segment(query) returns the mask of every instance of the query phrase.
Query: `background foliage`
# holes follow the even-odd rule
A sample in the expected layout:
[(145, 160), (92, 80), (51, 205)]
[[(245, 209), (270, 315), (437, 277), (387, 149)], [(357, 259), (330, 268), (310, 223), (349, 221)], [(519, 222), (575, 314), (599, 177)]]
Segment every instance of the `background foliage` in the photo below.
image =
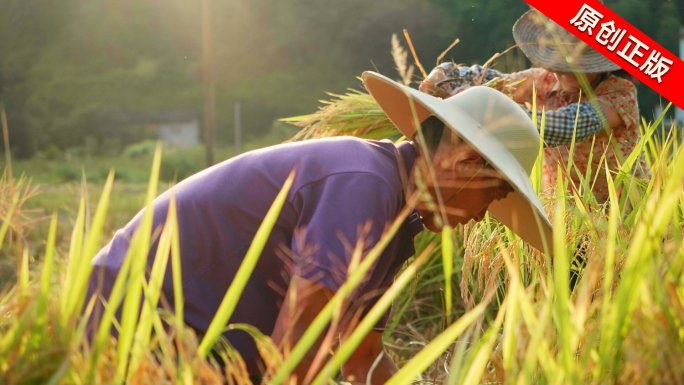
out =
[[(107, 124), (106, 114), (112, 111), (136, 111), (182, 109), (202, 112), (201, 19), (201, 2), (183, 0), (95, 1), (73, 0), (0, 0), (0, 99), (7, 107), (11, 141), (15, 157), (29, 157), (40, 151), (86, 147), (101, 152), (119, 152), (127, 145), (148, 138), (151, 134), (134, 127), (124, 129)], [(232, 140), (233, 102), (240, 101), (243, 107), (243, 126), (247, 137), (259, 137), (268, 131), (274, 119), (313, 111), (325, 91), (340, 93), (349, 87), (360, 86), (354, 79), (361, 71), (376, 68), (385, 74), (394, 74), (389, 41), (391, 35), (407, 28), (428, 72), (434, 59), (457, 37), (462, 41), (444, 58), (466, 63), (483, 62), (512, 44), (511, 28), (516, 19), (529, 8), (523, 0), (424, 0), (326, 1), (304, 0), (231, 0), (212, 3), (213, 11), (217, 104), (217, 137), (219, 142), (228, 143)], [(676, 33), (684, 18), (684, 4), (672, 1), (606, 0), (608, 6), (676, 55), (678, 49)], [(642, 114), (650, 118), (653, 106), (660, 98), (644, 86), (639, 89)], [(520, 68), (502, 61), (497, 65), (503, 70)]]
[[(180, 0), (87, 2), (83, 0), (0, 1), (0, 62), (1, 96), (9, 111), (14, 155), (41, 155), (12, 164), (34, 180), (4, 167), (0, 187), (0, 383), (166, 383), (213, 383), (222, 381), (221, 370), (203, 359), (217, 334), (199, 339), (183, 324), (182, 311), (155, 310), (161, 276), (156, 268), (141, 281), (139, 264), (123, 270), (121, 283), (134, 288), (109, 299), (137, 310), (141, 285), (151, 306), (138, 318), (125, 316), (119, 339), (107, 338), (114, 311), (105, 314), (102, 332), (93, 344), (85, 338), (81, 314), (93, 310), (82, 289), (91, 265), (84, 262), (159, 191), (203, 167), (202, 148), (164, 149), (163, 159), (140, 127), (116, 131), (101, 117), (111, 111), (186, 109), (201, 111), (201, 78), (198, 7)], [(384, 337), (390, 355), (403, 369), (390, 383), (407, 384), (418, 377), (424, 383), (679, 383), (684, 375), (684, 275), (683, 204), (684, 147), (677, 129), (658, 136), (664, 125), (644, 122), (641, 143), (618, 172), (610, 175), (611, 204), (599, 206), (588, 187), (593, 175), (583, 176), (579, 185), (560, 177), (557, 195), (543, 200), (554, 221), (554, 263), (528, 247), (491, 218), (437, 234), (422, 233), (417, 239), (418, 256), (401, 274), (389, 300), (395, 307)], [(394, 132), (368, 94), (343, 90), (358, 85), (353, 76), (373, 66), (392, 77), (396, 76), (388, 49), (389, 34), (408, 28), (426, 67), (457, 36), (463, 40), (446, 56), (463, 63), (482, 62), (511, 44), (510, 26), (526, 8), (522, 1), (450, 2), (443, 0), (324, 3), (309, 0), (214, 2), (217, 62), (225, 63), (217, 74), (219, 140), (231, 138), (232, 102), (240, 99), (245, 107), (245, 125), (251, 135), (244, 150), (288, 139), (287, 129), (271, 124), (272, 118), (313, 111), (324, 90), (338, 93), (324, 110), (296, 119), (314, 136), (348, 134), (370, 137), (390, 137)], [(679, 23), (674, 2), (607, 1), (608, 5), (670, 49)], [(286, 376), (295, 354), (280, 356), (267, 337), (254, 333), (277, 375)], [(632, 180), (635, 158), (643, 150), (654, 178), (648, 181)], [(239, 384), (248, 384), (237, 355), (222, 356)], [(165, 228), (162, 256), (175, 249), (173, 220)], [(513, 53), (496, 63), (501, 70), (513, 70), (525, 64)], [(130, 247), (145, 254), (151, 232), (146, 228)], [(641, 92), (642, 113), (649, 122), (648, 95)], [(337, 359), (354, 348), (345, 344), (334, 347)], [(235, 155), (229, 148), (219, 148), (218, 160)], [(219, 311), (215, 323), (227, 322), (230, 311)], [(176, 253), (156, 261), (178, 264)], [(331, 306), (321, 318), (325, 324), (334, 315)], [(569, 285), (570, 275), (580, 277), (578, 285)], [(629, 185), (631, 194), (615, 194)]]

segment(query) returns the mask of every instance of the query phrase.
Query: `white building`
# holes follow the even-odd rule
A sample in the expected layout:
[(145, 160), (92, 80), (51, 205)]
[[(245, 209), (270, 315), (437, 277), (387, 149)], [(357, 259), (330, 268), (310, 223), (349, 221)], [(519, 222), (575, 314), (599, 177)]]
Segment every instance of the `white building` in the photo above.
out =
[(160, 123), (158, 125), (159, 133), (159, 137), (162, 142), (168, 145), (176, 147), (193, 147), (199, 145), (199, 133), (200, 129), (199, 122), (196, 118), (192, 120)]
[(143, 125), (155, 130), (159, 139), (165, 144), (172, 146), (185, 148), (198, 146), (200, 137), (200, 117), (196, 112), (187, 110), (171, 110), (169, 111), (155, 111), (123, 112), (117, 113), (112, 115), (112, 119), (120, 126), (138, 125)]

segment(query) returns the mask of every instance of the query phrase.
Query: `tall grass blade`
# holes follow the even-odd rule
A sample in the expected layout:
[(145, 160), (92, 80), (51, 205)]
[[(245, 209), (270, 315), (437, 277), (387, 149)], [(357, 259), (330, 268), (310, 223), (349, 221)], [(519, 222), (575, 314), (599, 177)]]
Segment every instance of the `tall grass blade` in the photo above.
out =
[(146, 208), (137, 231), (140, 235), (134, 251), (134, 256), (131, 264), (130, 279), (122, 309), (121, 324), (118, 341), (118, 353), (117, 382), (123, 381), (129, 361), (129, 355), (132, 345), (140, 311), (140, 304), (145, 271), (150, 247), (154, 212), (153, 201), (157, 194), (162, 147), (158, 144), (154, 155), (151, 173), (146, 196)]
[[(174, 289), (174, 304), (176, 319), (179, 326), (184, 324), (183, 310), (184, 306), (182, 277), (180, 257), (180, 253), (179, 234), (177, 217), (174, 217), (171, 223), (174, 235), (171, 240), (171, 248), (172, 270)], [(174, 214), (176, 211), (176, 204), (175, 195), (172, 194), (169, 205), (169, 211), (173, 210)]]
[(417, 354), (396, 373), (391, 379), (386, 382), (386, 385), (404, 385), (413, 383), (417, 376), (428, 368), (485, 310), (487, 301), (483, 301), (471, 310), (467, 312), (441, 333), (429, 344)]
[(539, 317), (538, 322), (532, 330), (532, 334), (523, 358), (522, 369), (517, 378), (517, 384), (524, 385), (535, 383), (533, 380), (534, 372), (537, 368), (539, 355), (544, 353), (540, 353), (540, 347), (542, 343), (548, 320), (550, 309), (549, 303), (545, 302)]
[(274, 226), (294, 180), (296, 171), (294, 169), (285, 181), (283, 186), (256, 233), (254, 238), (236, 274), (202, 340), (198, 348), (198, 355), (203, 358), (206, 357), (221, 335), (235, 308), (245, 286), (253, 270), (268, 239), (269, 234)]
[(80, 313), (85, 298), (88, 281), (93, 266), (90, 262), (99, 248), (100, 239), (104, 225), (114, 179), (114, 172), (111, 170), (106, 181), (87, 237), (82, 256), (68, 263), (76, 263), (75, 272), (72, 283), (69, 288), (69, 291), (66, 293), (67, 301), (65, 320)]
[[(609, 190), (609, 198), (610, 206), (608, 228), (608, 232), (606, 241), (605, 262), (603, 281), (603, 299), (601, 307), (601, 330), (600, 328), (601, 341), (609, 341), (610, 337), (610, 331), (614, 329), (613, 320), (610, 316), (612, 295), (611, 288), (613, 280), (613, 272), (615, 260), (615, 255), (616, 239), (618, 227), (619, 209), (618, 199), (614, 184), (609, 172), (607, 163), (605, 164), (607, 181)], [(596, 363), (593, 375), (595, 381), (599, 381), (603, 374), (603, 360)]]
[(30, 276), (29, 265), (29, 253), (28, 248), (24, 248), (22, 253), (21, 266), (19, 274), (19, 282), (20, 292), (22, 295), (26, 295), (29, 287)]
[(76, 221), (74, 225), (70, 242), (69, 256), (68, 256), (66, 277), (62, 283), (62, 288), (60, 292), (60, 303), (61, 325), (66, 326), (68, 319), (68, 304), (72, 283), (75, 278), (78, 269), (80, 265), (81, 261), (83, 242), (85, 218), (85, 199), (81, 198)]
[[(508, 308), (507, 304), (504, 303), (500, 308), (496, 318), (493, 324), (483, 337), (483, 342), (479, 349), (476, 352), (473, 360), (467, 373), (463, 383), (465, 385), (474, 385), (479, 384), (481, 380), (487, 365), (489, 363), (490, 357), (505, 315)], [(509, 301), (508, 297), (503, 301), (505, 302)]]
[[(571, 138), (570, 151), (568, 157), (567, 165), (568, 167), (573, 164), (574, 164), (573, 159), (574, 152), (576, 141), (577, 128), (579, 117), (579, 112), (581, 104), (581, 102), (577, 102), (577, 109), (575, 118), (574, 122), (572, 140)], [(582, 91), (580, 90), (578, 99), (581, 100), (582, 95)]]
[(569, 318), (569, 276), (570, 270), (566, 247), (565, 196), (566, 189), (563, 176), (559, 166), (557, 181), (557, 192), (556, 205), (554, 213), (553, 233), (554, 247), (554, 291), (556, 296), (555, 313), (560, 342), (560, 355), (563, 368), (569, 373), (572, 367), (571, 334)]
[(463, 334), (456, 339), (454, 349), (452, 355), (448, 380), (447, 385), (456, 385), (462, 383), (467, 373), (467, 367), (464, 363), (466, 358), (466, 351), (471, 348), (472, 341), (478, 338), (476, 331), (480, 326), (474, 322), (467, 330), (465, 334)]
[(545, 123), (543, 114), (542, 116), (542, 121), (539, 126), (537, 121), (536, 88), (533, 82), (532, 92), (533, 90), (531, 117), (535, 128), (537, 128), (540, 133), (540, 145), (537, 159), (533, 167), (531, 175), (531, 182), (536, 194), (539, 195), (542, 188), (543, 172), (544, 135)]
[(626, 327), (637, 304), (638, 294), (642, 289), (644, 282), (643, 268), (656, 248), (656, 244), (662, 243), (662, 235), (671, 217), (672, 211), (679, 202), (684, 181), (684, 146), (680, 146), (677, 154), (677, 158), (667, 179), (661, 194), (652, 194), (647, 203), (640, 222), (632, 238), (628, 252), (621, 275), (621, 281), (617, 288), (615, 296), (615, 304), (611, 310), (611, 322), (614, 326), (610, 333), (610, 338), (601, 341), (599, 348), (599, 355), (604, 361), (603, 365), (617, 367), (623, 356), (622, 344), (627, 332)]
[(513, 369), (515, 349), (516, 347), (516, 326), (518, 322), (519, 312), (519, 297), (520, 293), (519, 284), (520, 286), (518, 267), (514, 266), (507, 249), (500, 243), (499, 248), (506, 264), (510, 265), (509, 272), (509, 284), (507, 296), (506, 315), (504, 322), (504, 330), (502, 347), (503, 363), (504, 370), (514, 376)]
[(451, 282), (453, 271), (453, 241), (452, 228), (448, 226), (444, 226), (442, 230), (442, 258), (444, 274), (445, 306), (447, 324), (452, 324), (452, 287)]
[(319, 336), (328, 325), (332, 317), (338, 303), (343, 299), (349, 296), (354, 289), (359, 285), (373, 264), (379, 257), (406, 219), (415, 203), (415, 199), (410, 199), (405, 208), (399, 213), (390, 227), (383, 235), (375, 246), (368, 252), (366, 256), (356, 269), (347, 277), (347, 279), (312, 322), (296, 344), (283, 364), (271, 381), (271, 384), (278, 385), (285, 381), (290, 374), (309, 350), (314, 344)]
[(40, 292), (37, 315), (37, 325), (42, 326), (47, 320), (47, 310), (49, 293), (51, 281), (52, 280), (56, 238), (58, 216), (56, 212), (52, 216), (48, 237), (42, 271)]
[(634, 149), (620, 167), (618, 174), (615, 179), (615, 186), (619, 189), (624, 182), (624, 179), (630, 176), (635, 163), (638, 158), (642, 153), (644, 147), (648, 142), (652, 140), (653, 135), (658, 127), (658, 126), (665, 116), (667, 111), (671, 107), (671, 102), (663, 111), (661, 115), (650, 125), (645, 136), (643, 136), (637, 144)]
[(135, 334), (135, 338), (133, 348), (131, 355), (130, 370), (135, 370), (137, 363), (144, 348), (149, 345), (153, 321), (156, 316), (157, 318), (156, 309), (161, 293), (164, 276), (168, 263), (172, 240), (174, 237), (178, 237), (172, 222), (176, 221), (176, 209), (175, 204), (170, 204), (168, 210), (165, 224), (158, 243), (157, 250), (151, 271), (149, 281), (144, 292), (144, 302)]
[(4, 243), (4, 239), (7, 232), (11, 223), (12, 218), (19, 198), (19, 194), (15, 193), (13, 197), (12, 201), (3, 221), (2, 225), (0, 228), (0, 251)]
[(6, 168), (11, 192), (13, 189), (13, 185), (14, 179), (12, 173), (11, 153), (10, 148), (8, 126), (7, 117), (4, 105), (4, 103), (0, 103), (0, 121), (2, 125), (4, 150), (5, 154)]
[(352, 333), (344, 341), (339, 348), (337, 352), (320, 372), (311, 385), (322, 385), (326, 383), (326, 378), (334, 378), (343, 364), (348, 360), (365, 337), (375, 326), (380, 319), (391, 305), (393, 301), (407, 285), (430, 254), (433, 249), (430, 247), (422, 252), (420, 256), (413, 261), (399, 276), (392, 285), (381, 297), (356, 327)]
[(109, 296), (108, 301), (105, 305), (105, 309), (99, 324), (90, 359), (90, 369), (87, 378), (87, 382), (92, 382), (95, 370), (100, 354), (103, 352), (111, 334), (111, 327), (116, 321), (116, 312), (124, 298), (125, 291), (129, 276), (131, 263), (141, 242), (140, 239), (144, 234), (137, 230), (134, 234), (128, 250), (121, 265), (120, 269)]

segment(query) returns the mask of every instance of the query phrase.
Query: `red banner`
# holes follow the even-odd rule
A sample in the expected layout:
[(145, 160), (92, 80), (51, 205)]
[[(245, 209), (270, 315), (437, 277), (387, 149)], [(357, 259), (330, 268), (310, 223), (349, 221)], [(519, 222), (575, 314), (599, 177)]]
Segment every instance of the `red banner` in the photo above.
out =
[(668, 100), (679, 107), (684, 109), (684, 62), (675, 55), (671, 53), (602, 4), (597, 0), (567, 0), (563, 1), (541, 0), (524, 0), (529, 4), (592, 47)]

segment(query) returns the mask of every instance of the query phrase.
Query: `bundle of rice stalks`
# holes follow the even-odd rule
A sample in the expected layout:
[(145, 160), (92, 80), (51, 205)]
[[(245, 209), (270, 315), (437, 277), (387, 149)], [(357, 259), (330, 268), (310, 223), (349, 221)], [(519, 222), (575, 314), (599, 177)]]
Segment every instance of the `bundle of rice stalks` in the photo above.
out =
[(349, 88), (349, 92), (343, 95), (328, 94), (334, 98), (330, 101), (320, 101), (327, 105), (322, 107), (316, 112), (312, 114), (282, 119), (282, 121), (289, 122), (304, 128), (291, 140), (301, 140), (326, 137), (349, 135), (371, 139), (381, 139), (398, 135), (398, 131), (372, 97), (366, 92)]
[[(550, 218), (554, 218), (554, 241), (547, 253), (532, 249), (492, 217), (456, 229), (451, 260), (442, 256), (445, 247), (435, 249), (417, 273), (412, 285), (398, 297), (385, 337), (390, 354), (402, 368), (393, 384), (403, 384), (417, 378), (423, 382), (476, 383), (483, 381), (507, 383), (680, 383), (683, 377), (684, 293), (682, 270), (684, 263), (684, 217), (682, 213), (682, 162), (684, 150), (673, 129), (674, 136), (659, 138), (654, 134), (662, 120), (662, 116), (652, 123), (644, 123), (640, 144), (619, 170), (605, 170), (612, 190), (609, 204), (598, 204), (589, 187), (602, 170), (595, 169), (580, 177), (580, 183), (576, 186), (569, 177), (575, 163), (560, 165), (559, 183), (542, 198)], [(296, 139), (349, 135), (371, 138), (398, 138), (398, 133), (369, 95), (362, 91), (352, 90), (347, 95), (339, 95), (314, 114), (286, 119), (303, 128)], [(647, 160), (655, 178), (647, 181), (632, 177), (643, 149), (648, 149)], [(451, 334), (456, 324), (475, 311), (479, 318), (459, 335)], [(415, 239), (418, 254), (428, 244), (440, 241), (435, 234), (423, 233)], [(541, 151), (531, 177), (532, 185), (540, 193), (542, 160)], [(486, 84), (506, 93), (515, 85), (498, 78)], [(461, 291), (450, 301), (450, 286), (455, 286)], [(398, 65), (399, 72), (408, 73), (407, 65)], [(448, 83), (451, 79), (442, 79), (435, 87)], [(538, 124), (543, 137), (544, 120)]]
[[(328, 93), (333, 99), (319, 101), (325, 105), (313, 114), (304, 115), (282, 119), (280, 120), (304, 128), (293, 137), (292, 141), (347, 135), (370, 139), (399, 138), (399, 132), (370, 94), (366, 92), (350, 88), (344, 95)], [(496, 78), (482, 85), (510, 94), (510, 88), (515, 85), (507, 79)], [(443, 96), (441, 93), (435, 96)]]
[[(291, 141), (347, 135), (370, 139), (400, 138), (399, 132), (369, 93), (364, 90), (350, 89), (343, 95), (329, 93), (331, 100), (319, 100), (325, 105), (317, 111), (311, 114), (285, 118), (280, 120), (303, 128)], [(400, 45), (396, 35), (392, 35), (392, 52), (398, 73), (401, 78), (400, 83), (408, 85), (422, 81), (430, 83), (414, 53), (414, 58), (423, 75), (423, 79), (415, 81), (413, 76), (414, 72), (412, 65), (407, 65), (408, 54)], [(473, 86), (482, 85), (493, 88), (510, 95), (515, 85), (524, 80), (514, 82), (504, 78), (495, 78), (483, 84), (481, 78), (471, 82), (467, 86)], [(430, 87), (430, 94), (443, 98), (451, 96), (444, 91), (443, 85), (453, 81), (464, 81), (461, 79), (445, 79)], [(500, 54), (496, 54), (485, 64), (486, 68)], [(448, 49), (439, 57), (438, 62), (446, 53)], [(410, 40), (406, 32), (410, 47)], [(457, 40), (449, 49), (459, 41)]]

